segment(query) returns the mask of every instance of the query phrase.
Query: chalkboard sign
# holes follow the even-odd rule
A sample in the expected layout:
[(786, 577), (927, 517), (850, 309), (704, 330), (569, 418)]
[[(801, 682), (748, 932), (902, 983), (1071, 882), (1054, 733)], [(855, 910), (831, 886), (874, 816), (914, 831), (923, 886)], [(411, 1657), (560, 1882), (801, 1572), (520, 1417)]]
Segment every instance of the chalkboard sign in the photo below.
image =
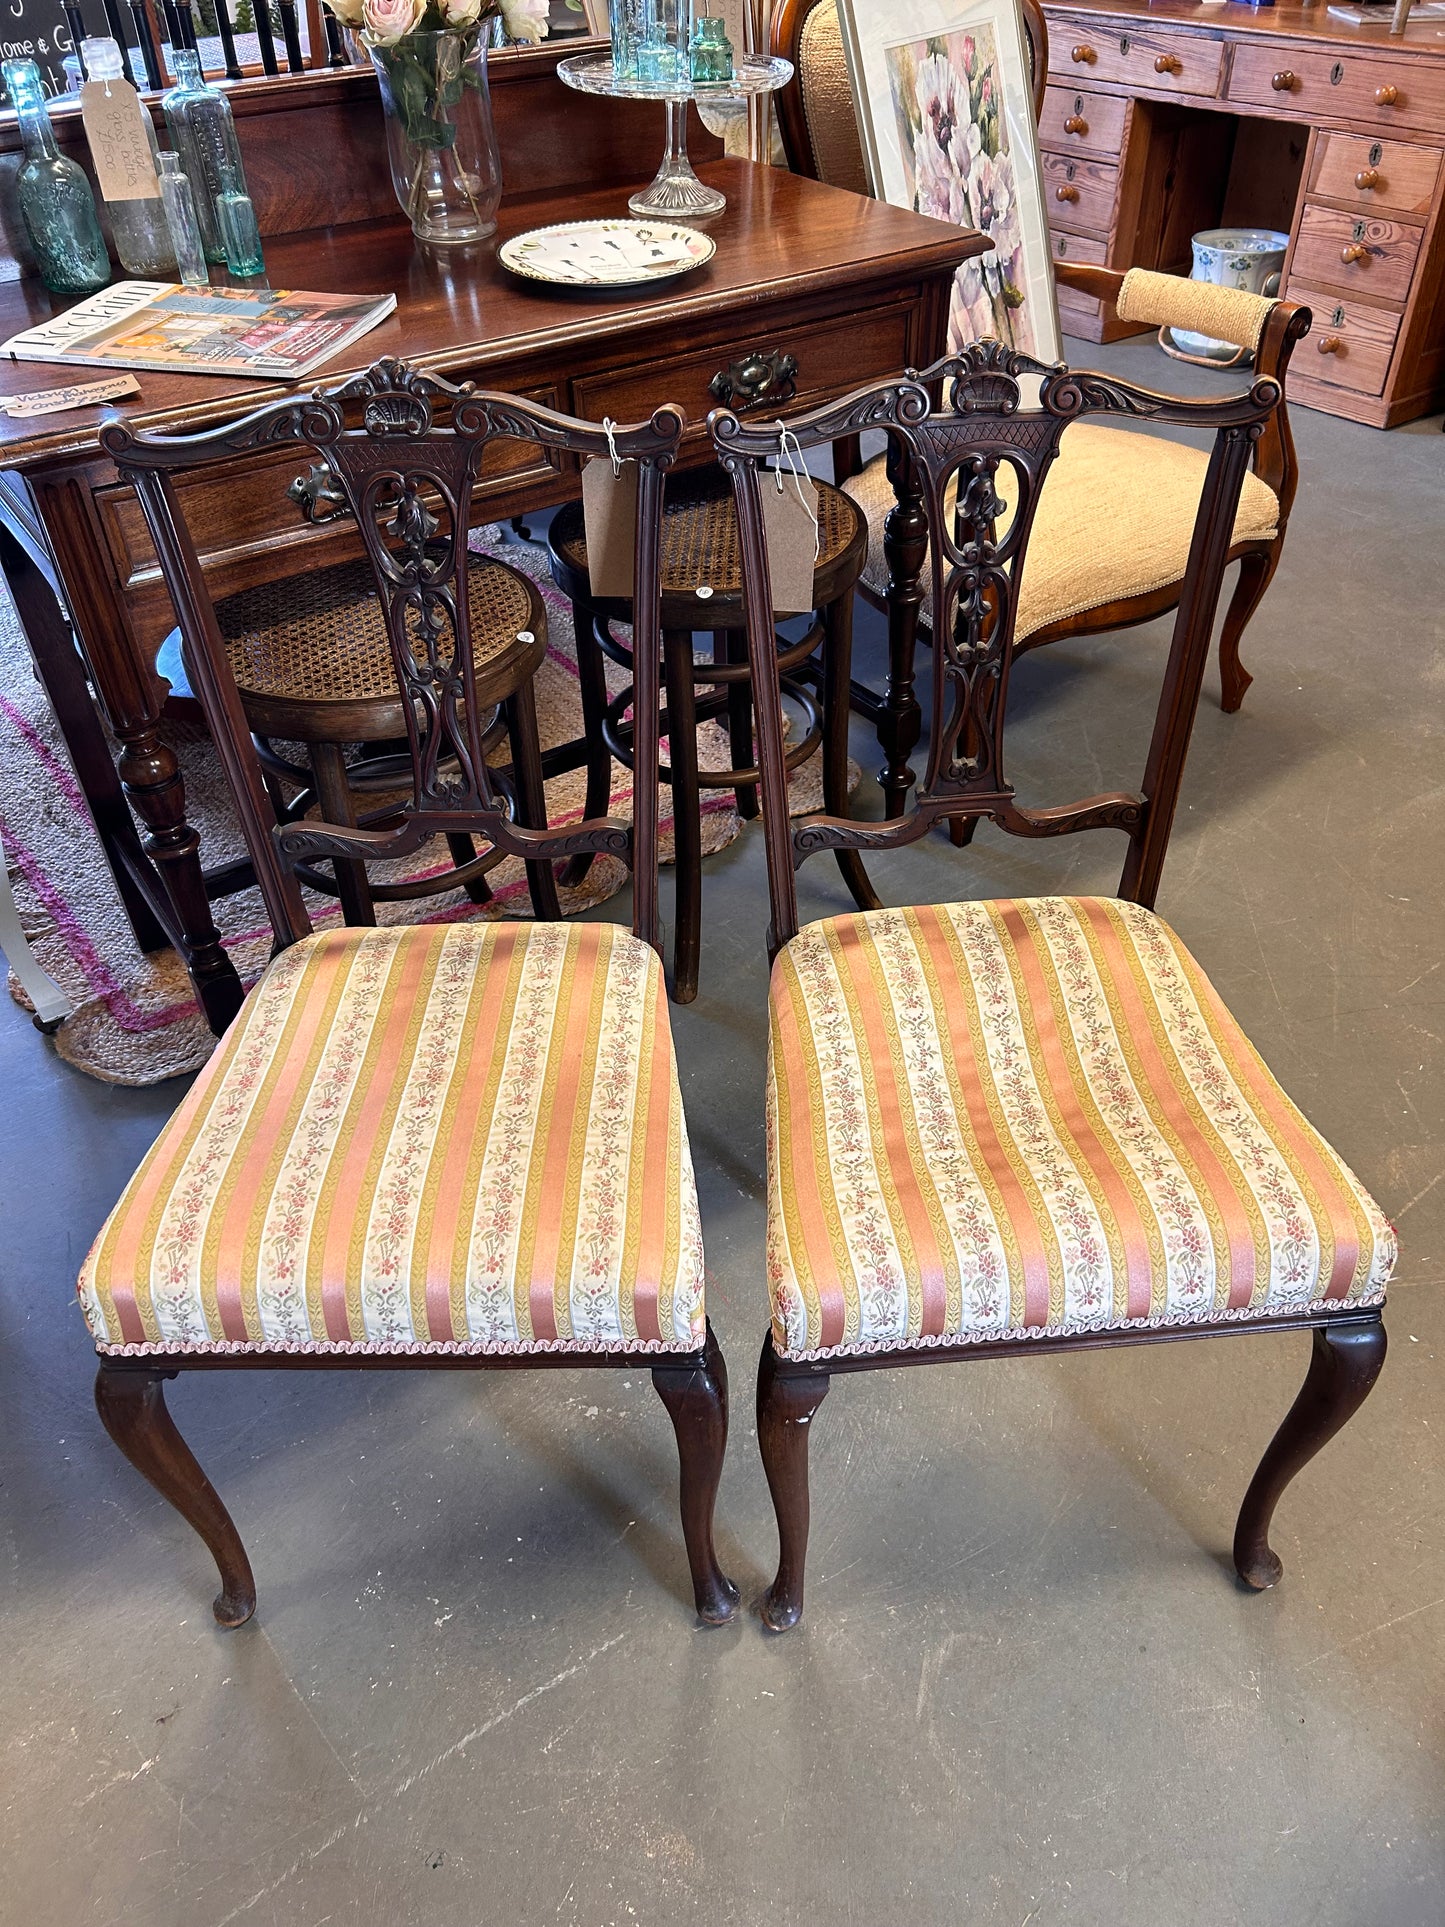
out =
[[(66, 92), (71, 84), (62, 67), (64, 56), (72, 51), (72, 38), (59, 0), (0, 0), (0, 60), (33, 59), (40, 69), (46, 93), (53, 96)], [(100, 7), (96, 4), (93, 11), (103, 19)], [(104, 25), (93, 30), (104, 32)]]

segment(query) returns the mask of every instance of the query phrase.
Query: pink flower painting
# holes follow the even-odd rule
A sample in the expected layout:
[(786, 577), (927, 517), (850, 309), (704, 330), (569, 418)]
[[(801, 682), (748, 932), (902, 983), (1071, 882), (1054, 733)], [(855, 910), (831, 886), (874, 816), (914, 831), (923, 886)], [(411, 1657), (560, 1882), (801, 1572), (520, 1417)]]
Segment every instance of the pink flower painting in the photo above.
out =
[(1027, 289), (1020, 210), (1004, 115), (997, 43), (991, 26), (898, 44), (884, 50), (911, 205), (919, 212), (988, 234), (994, 250), (967, 262), (957, 272), (951, 302), (948, 340), (951, 348), (990, 336), (1026, 353), (1037, 354), (1038, 344)]

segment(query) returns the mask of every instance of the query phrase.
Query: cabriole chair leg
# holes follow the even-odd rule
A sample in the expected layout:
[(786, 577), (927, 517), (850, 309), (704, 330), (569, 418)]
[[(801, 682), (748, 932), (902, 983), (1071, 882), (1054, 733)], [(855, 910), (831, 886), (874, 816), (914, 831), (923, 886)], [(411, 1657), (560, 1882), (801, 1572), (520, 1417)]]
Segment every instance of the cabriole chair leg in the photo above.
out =
[(713, 1541), (713, 1517), (726, 1446), (728, 1423), (728, 1385), (725, 1361), (709, 1324), (701, 1364), (655, 1366), (652, 1374), (655, 1387), (673, 1422), (679, 1452), (681, 1517), (698, 1615), (709, 1624), (724, 1624), (734, 1616), (740, 1599), (738, 1588), (719, 1568)]
[(779, 1537), (779, 1565), (775, 1579), (760, 1604), (760, 1614), (768, 1629), (779, 1632), (795, 1625), (802, 1616), (805, 1564), (809, 1524), (808, 1452), (811, 1420), (829, 1390), (830, 1378), (826, 1373), (789, 1371), (776, 1357), (770, 1331), (765, 1339), (760, 1360), (757, 1391), (757, 1412), (759, 1445), (776, 1514)]
[(200, 1535), (216, 1559), (222, 1589), (212, 1605), (216, 1622), (226, 1627), (239, 1627), (253, 1614), (256, 1602), (255, 1585), (249, 1561), (232, 1519), (171, 1419), (164, 1397), (164, 1373), (101, 1364), (95, 1383), (95, 1401), (102, 1424), (121, 1452)]
[(1268, 1543), (1268, 1530), (1277, 1504), (1288, 1484), (1356, 1411), (1372, 1389), (1384, 1361), (1387, 1341), (1382, 1319), (1379, 1314), (1365, 1320), (1342, 1320), (1315, 1329), (1310, 1364), (1302, 1389), (1259, 1464), (1242, 1505), (1234, 1537), (1233, 1558), (1240, 1580), (1254, 1591), (1275, 1586), (1284, 1572), (1282, 1562)]
[(1280, 549), (1278, 543), (1268, 554), (1247, 554), (1241, 560), (1238, 580), (1223, 623), (1219, 646), (1219, 663), (1221, 679), (1221, 708), (1228, 713), (1238, 712), (1253, 677), (1240, 662), (1239, 649), (1242, 636), (1265, 593), (1278, 565)]

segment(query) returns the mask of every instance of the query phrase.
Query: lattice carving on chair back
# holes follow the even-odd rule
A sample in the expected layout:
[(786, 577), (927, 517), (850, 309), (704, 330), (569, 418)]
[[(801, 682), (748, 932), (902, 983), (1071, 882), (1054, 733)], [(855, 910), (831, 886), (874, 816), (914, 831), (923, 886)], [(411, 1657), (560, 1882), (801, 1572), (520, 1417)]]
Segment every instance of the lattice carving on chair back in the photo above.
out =
[[(772, 633), (758, 481), (761, 464), (777, 456), (784, 433), (805, 451), (872, 427), (885, 429), (894, 445), (889, 466), (901, 486), (899, 515), (917, 515), (930, 552), (935, 616), (928, 770), (910, 811), (880, 823), (817, 815), (787, 825), (770, 802), (770, 787), (781, 782), (781, 717), (766, 660), (754, 650), (754, 683), (775, 700), (758, 699), (758, 725), (776, 942), (797, 929), (793, 868), (819, 849), (885, 850), (912, 842), (940, 819), (990, 818), (1014, 834), (1038, 837), (1094, 828), (1122, 829), (1131, 841), (1119, 893), (1150, 904), (1157, 887), (1248, 454), (1280, 399), (1279, 385), (1267, 379), (1226, 400), (1189, 403), (1103, 376), (1044, 365), (991, 340), (972, 344), (923, 371), (770, 426), (745, 424), (725, 410), (710, 417), (710, 431), (736, 492), (750, 635)], [(1188, 424), (1216, 431), (1144, 780), (1139, 793), (1113, 792), (1045, 810), (1018, 805), (1005, 769), (1004, 728), (1018, 594), (1040, 494), (1068, 423), (1085, 414)], [(1118, 539), (1100, 502), (1099, 540)], [(1009, 470), (1008, 500), (999, 485), (1002, 470)], [(1025, 398), (1026, 378), (1038, 392)]]
[[(635, 578), (655, 591), (635, 598), (640, 658), (639, 715), (656, 714), (660, 643), (660, 538), (663, 474), (674, 462), (686, 422), (680, 409), (661, 405), (648, 422), (606, 430), (523, 400), (454, 384), (387, 357), (334, 388), (268, 405), (234, 425), (186, 436), (139, 433), (113, 423), (100, 436), (126, 480), (134, 484), (180, 620), (201, 698), (232, 784), (270, 915), (287, 938), (307, 925), (293, 876), (271, 859), (321, 855), (382, 860), (409, 855), (441, 831), (480, 832), (502, 849), (532, 861), (605, 851), (634, 867), (634, 925), (656, 939), (655, 737), (639, 729), (636, 791), (655, 805), (638, 804), (633, 827), (606, 819), (541, 832), (515, 824), (510, 794), (489, 766), (483, 746), (494, 708), (479, 691), (472, 625), (479, 604), (468, 577), (487, 566), (469, 552), (471, 496), (487, 444), (504, 437), (589, 459), (612, 453), (639, 466)], [(407, 722), (413, 762), (413, 795), (396, 829), (354, 830), (303, 821), (276, 829), (198, 557), (172, 477), (178, 470), (290, 444), (322, 454), (356, 521), (374, 573)]]

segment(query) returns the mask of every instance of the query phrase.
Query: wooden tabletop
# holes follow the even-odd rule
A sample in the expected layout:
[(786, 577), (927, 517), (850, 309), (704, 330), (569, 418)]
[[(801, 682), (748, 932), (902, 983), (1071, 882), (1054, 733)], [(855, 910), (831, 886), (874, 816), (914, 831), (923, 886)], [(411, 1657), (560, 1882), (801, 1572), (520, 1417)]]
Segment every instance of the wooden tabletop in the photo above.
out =
[(1333, 17), (1325, 3), (1308, 6), (1286, 4), (1257, 6), (1212, 0), (1046, 0), (1048, 12), (1062, 11), (1112, 19), (1123, 17), (1142, 23), (1153, 21), (1195, 28), (1203, 32), (1257, 35), (1261, 37), (1306, 38), (1314, 42), (1335, 43), (1358, 50), (1364, 48), (1445, 54), (1445, 21), (1412, 14), (1403, 37), (1389, 33), (1393, 7), (1386, 5), (1374, 10), (1376, 16), (1360, 24)]
[[(750, 304), (750, 293), (812, 295), (896, 275), (900, 259), (915, 262), (920, 273), (959, 262), (989, 245), (976, 234), (775, 169), (736, 159), (706, 163), (698, 172), (728, 195), (727, 210), (705, 225), (718, 248), (708, 265), (664, 284), (603, 295), (551, 289), (514, 277), (495, 261), (496, 246), (514, 233), (561, 220), (626, 216), (625, 191), (615, 187), (504, 202), (495, 238), (473, 248), (421, 250), (402, 218), (266, 240), (266, 266), (270, 286), (320, 292), (396, 293), (398, 311), (298, 386), (305, 389), (337, 380), (387, 354), (443, 372), (463, 368), (476, 376), (565, 348), (581, 334), (620, 336), (663, 322), (682, 325)], [(139, 370), (140, 395), (126, 401), (23, 422), (0, 415), (0, 464), (12, 469), (93, 452), (103, 422), (117, 416), (139, 423), (200, 424), (226, 419), (287, 391), (285, 384)], [(0, 397), (95, 378), (107, 370), (8, 360), (0, 362)], [(0, 285), (0, 340), (55, 312), (39, 281)]]

